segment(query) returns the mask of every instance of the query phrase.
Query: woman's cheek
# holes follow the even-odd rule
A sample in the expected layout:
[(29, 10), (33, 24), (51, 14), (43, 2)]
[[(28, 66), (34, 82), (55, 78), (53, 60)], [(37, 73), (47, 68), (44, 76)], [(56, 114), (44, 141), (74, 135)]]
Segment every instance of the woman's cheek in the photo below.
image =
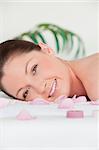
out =
[(42, 63), (42, 67), (45, 69), (49, 69), (52, 68), (52, 63), (47, 61), (45, 61)]

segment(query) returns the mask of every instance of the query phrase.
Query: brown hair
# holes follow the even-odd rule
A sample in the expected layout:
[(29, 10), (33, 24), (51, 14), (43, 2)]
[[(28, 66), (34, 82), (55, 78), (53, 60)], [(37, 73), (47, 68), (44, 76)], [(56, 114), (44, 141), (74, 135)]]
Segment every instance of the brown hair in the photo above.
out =
[(6, 41), (0, 44), (0, 90), (2, 91), (9, 96), (13, 98), (16, 98), (14, 97), (7, 92), (3, 86), (1, 82), (1, 80), (4, 74), (3, 72), (3, 68), (8, 59), (15, 54), (18, 54), (27, 53), (33, 50), (37, 50), (39, 51), (41, 50), (40, 46), (28, 41), (20, 40), (10, 40)]

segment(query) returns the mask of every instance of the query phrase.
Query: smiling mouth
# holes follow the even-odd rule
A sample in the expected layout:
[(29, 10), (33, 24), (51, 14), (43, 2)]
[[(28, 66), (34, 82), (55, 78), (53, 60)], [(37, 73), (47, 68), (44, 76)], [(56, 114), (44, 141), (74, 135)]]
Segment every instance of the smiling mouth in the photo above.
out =
[(57, 82), (56, 78), (52, 83), (50, 93), (49, 91), (49, 96), (47, 97), (50, 97), (54, 95), (56, 88)]

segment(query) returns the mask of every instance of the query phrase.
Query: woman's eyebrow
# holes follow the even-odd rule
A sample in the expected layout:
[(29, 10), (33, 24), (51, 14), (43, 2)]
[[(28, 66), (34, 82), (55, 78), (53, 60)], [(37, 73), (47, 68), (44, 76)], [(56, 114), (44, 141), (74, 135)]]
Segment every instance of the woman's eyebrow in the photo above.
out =
[[(25, 74), (29, 73), (27, 71), (27, 70), (29, 63), (32, 59), (32, 57), (26, 62), (25, 69)], [(16, 96), (17, 96), (20, 91), (26, 87), (23, 87), (21, 88), (17, 91)]]
[(17, 91), (16, 95), (17, 97), (18, 93), (25, 87), (21, 88)]
[(28, 65), (32, 58), (31, 58), (26, 62), (25, 69), (25, 74), (29, 73), (27, 71)]

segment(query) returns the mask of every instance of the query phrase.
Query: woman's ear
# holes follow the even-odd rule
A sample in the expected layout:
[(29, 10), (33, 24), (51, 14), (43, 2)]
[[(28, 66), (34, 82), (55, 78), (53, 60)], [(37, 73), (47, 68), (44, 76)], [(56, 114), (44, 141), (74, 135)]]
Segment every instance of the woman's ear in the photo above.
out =
[(55, 55), (54, 51), (52, 51), (54, 50), (50, 48), (47, 44), (40, 42), (38, 45), (40, 46), (42, 51), (45, 53), (49, 54), (50, 55)]

